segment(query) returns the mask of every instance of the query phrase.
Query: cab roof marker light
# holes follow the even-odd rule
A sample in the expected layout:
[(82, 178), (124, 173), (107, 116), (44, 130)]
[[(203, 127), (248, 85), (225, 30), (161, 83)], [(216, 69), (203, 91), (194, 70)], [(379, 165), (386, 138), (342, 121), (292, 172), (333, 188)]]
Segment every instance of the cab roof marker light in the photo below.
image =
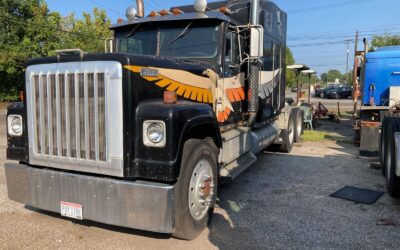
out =
[(228, 8), (225, 6), (223, 7), (222, 7), (218, 10), (221, 12), (227, 15), (231, 15), (232, 13), (232, 11)]
[(177, 8), (174, 8), (172, 12), (174, 16), (175, 14), (175, 16), (178, 15), (183, 14), (185, 13), (181, 10)]
[(159, 10), (159, 14), (162, 16), (165, 16), (171, 14), (173, 14), (167, 10), (161, 10), (160, 12)]
[(151, 11), (149, 15), (147, 16), (149, 17), (153, 17), (160, 16), (160, 14), (159, 13), (155, 11)]

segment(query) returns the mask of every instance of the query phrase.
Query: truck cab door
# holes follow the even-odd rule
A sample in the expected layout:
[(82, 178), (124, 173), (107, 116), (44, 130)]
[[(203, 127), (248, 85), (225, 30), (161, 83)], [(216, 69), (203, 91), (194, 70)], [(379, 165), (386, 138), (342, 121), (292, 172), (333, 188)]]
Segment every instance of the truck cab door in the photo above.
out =
[(218, 100), (217, 115), (219, 123), (226, 122), (229, 118), (229, 121), (235, 122), (236, 120), (233, 113), (242, 111), (242, 103), (245, 99), (244, 82), (244, 72), (241, 71), (240, 60), (240, 55), (239, 36), (237, 32), (233, 30), (228, 30), (226, 34), (225, 49), (223, 56), (223, 78), (218, 81)]

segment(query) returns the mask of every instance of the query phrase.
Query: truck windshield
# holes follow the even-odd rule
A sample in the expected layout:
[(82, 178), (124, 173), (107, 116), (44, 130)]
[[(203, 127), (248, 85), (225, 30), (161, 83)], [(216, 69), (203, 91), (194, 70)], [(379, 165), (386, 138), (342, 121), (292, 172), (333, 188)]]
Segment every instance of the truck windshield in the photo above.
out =
[(152, 55), (179, 58), (197, 58), (212, 59), (218, 56), (219, 25), (204, 25), (203, 23), (200, 25), (192, 21), (173, 25), (159, 24), (142, 24), (124, 32), (117, 33), (117, 48), (118, 52), (140, 55)]

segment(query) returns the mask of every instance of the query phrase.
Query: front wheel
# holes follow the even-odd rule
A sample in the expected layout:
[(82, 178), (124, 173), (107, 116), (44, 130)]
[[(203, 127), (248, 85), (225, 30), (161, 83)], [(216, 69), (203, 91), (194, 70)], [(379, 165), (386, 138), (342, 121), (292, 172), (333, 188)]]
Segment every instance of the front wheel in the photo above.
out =
[(217, 154), (218, 150), (213, 141), (209, 140), (189, 139), (184, 145), (179, 179), (176, 185), (175, 206), (175, 231), (172, 236), (182, 239), (189, 240), (194, 239), (206, 228), (216, 202), (218, 181), (217, 168)]
[(290, 153), (293, 147), (294, 140), (295, 134), (295, 112), (292, 110), (289, 116), (288, 126), (287, 129), (282, 130), (281, 133), (282, 144), (280, 146), (280, 151), (286, 153)]
[(294, 138), (294, 142), (298, 142), (297, 143), (301, 141), (301, 135), (303, 134), (304, 124), (304, 112), (300, 109), (298, 108), (294, 110), (295, 122)]
[(320, 96), (321, 98), (325, 98), (325, 94), (323, 93), (321, 93)]

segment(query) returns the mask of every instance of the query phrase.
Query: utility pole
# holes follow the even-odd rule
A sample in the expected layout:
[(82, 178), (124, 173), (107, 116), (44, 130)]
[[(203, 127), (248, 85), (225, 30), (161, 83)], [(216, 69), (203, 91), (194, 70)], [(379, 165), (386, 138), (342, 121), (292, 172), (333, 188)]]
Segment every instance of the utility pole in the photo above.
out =
[(346, 68), (345, 73), (346, 79), (346, 83), (349, 83), (350, 81), (348, 73), (349, 65), (349, 55), (350, 51), (349, 48), (351, 40), (352, 39), (348, 39), (347, 41), (346, 39), (347, 45), (347, 51), (346, 56), (347, 54), (346, 61)]
[(358, 31), (356, 32), (355, 45), (354, 63), (353, 74), (353, 102), (354, 108), (353, 113), (353, 117), (357, 117), (357, 103), (358, 99), (357, 92), (358, 94), (357, 88), (358, 90), (357, 78), (358, 60), (358, 55), (357, 57), (358, 51)]

